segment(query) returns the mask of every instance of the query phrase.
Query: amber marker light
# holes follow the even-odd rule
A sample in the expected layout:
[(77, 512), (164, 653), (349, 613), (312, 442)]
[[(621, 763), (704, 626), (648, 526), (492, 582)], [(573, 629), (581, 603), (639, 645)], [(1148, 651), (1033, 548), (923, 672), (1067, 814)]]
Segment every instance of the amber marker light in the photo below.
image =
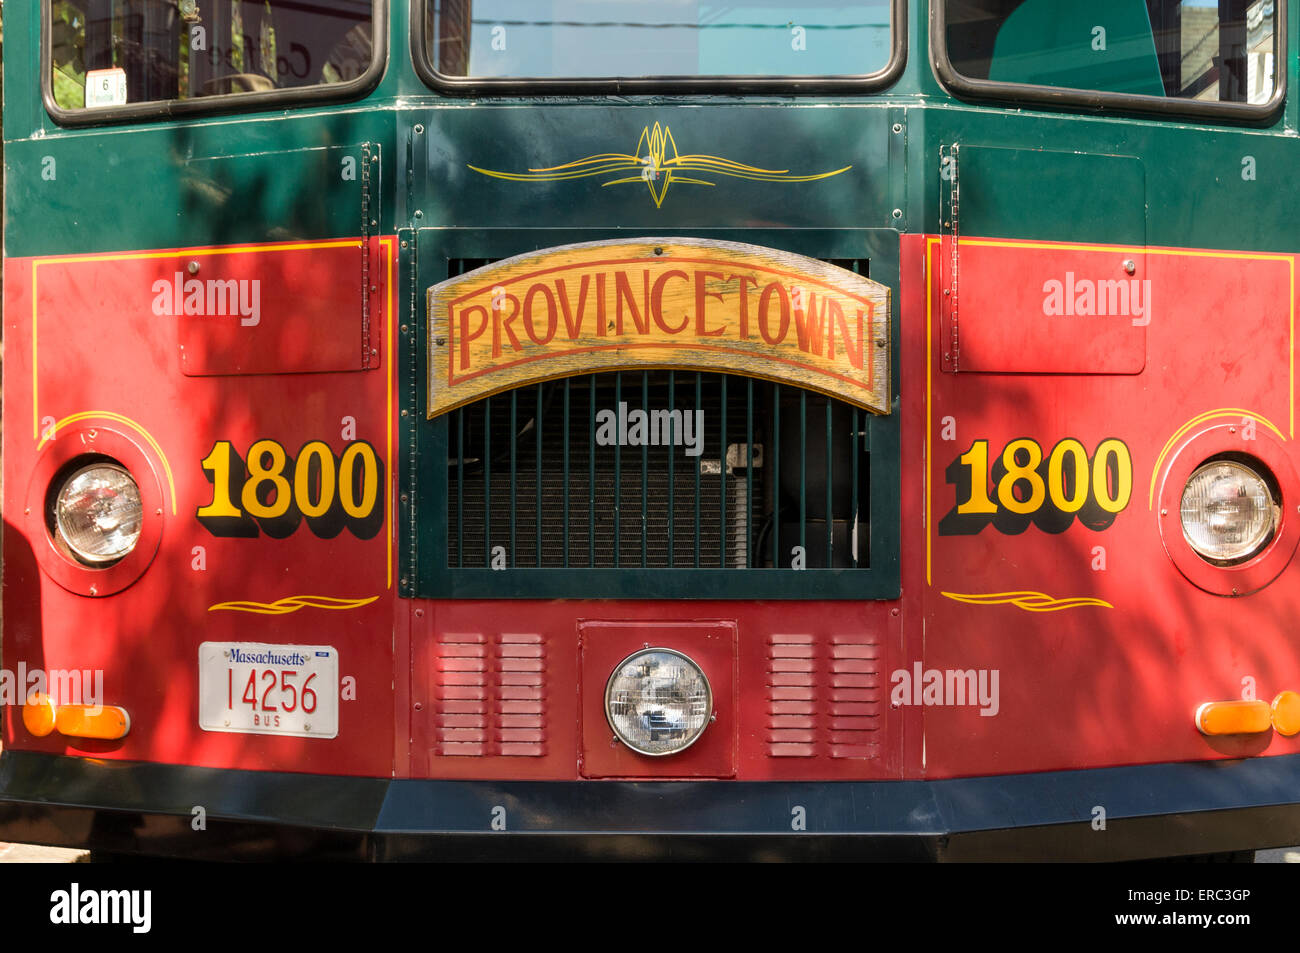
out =
[(64, 736), (108, 740), (116, 740), (125, 736), (130, 730), (130, 717), (122, 707), (78, 704), (60, 705), (56, 706), (48, 696), (37, 693), (30, 696), (23, 710), (23, 721), (29, 732), (38, 737), (45, 737), (55, 730)]
[(1211, 736), (1258, 733), (1268, 731), (1272, 723), (1272, 710), (1266, 702), (1258, 700), (1238, 700), (1204, 703), (1197, 710), (1195, 717), (1196, 726), (1201, 733)]
[(1271, 714), (1273, 727), (1281, 734), (1288, 737), (1300, 733), (1300, 694), (1287, 690), (1278, 694), (1272, 703)]
[(44, 737), (48, 735), (54, 730), (57, 712), (52, 700), (47, 696), (41, 693), (35, 693), (29, 697), (23, 708), (22, 716), (24, 725), (31, 734), (37, 737)]

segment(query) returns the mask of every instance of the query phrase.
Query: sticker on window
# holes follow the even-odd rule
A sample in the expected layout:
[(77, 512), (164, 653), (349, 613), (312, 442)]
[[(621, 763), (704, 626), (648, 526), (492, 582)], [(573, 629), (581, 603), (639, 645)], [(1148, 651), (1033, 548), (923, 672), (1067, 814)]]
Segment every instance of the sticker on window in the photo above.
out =
[(123, 105), (127, 104), (127, 81), (125, 69), (120, 68), (108, 68), (110, 69), (90, 70), (85, 75), (85, 103), (87, 108)]

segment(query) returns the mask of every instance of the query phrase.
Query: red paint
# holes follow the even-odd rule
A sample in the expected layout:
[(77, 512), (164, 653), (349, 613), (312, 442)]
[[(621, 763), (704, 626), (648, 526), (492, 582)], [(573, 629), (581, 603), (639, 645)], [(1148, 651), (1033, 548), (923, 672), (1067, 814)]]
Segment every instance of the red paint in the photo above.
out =
[[(105, 701), (131, 712), (132, 733), (116, 743), (28, 735), (12, 707), (4, 711), (4, 743), (12, 748), (219, 767), (407, 777), (578, 779), (586, 725), (599, 727), (589, 690), (606, 660), (585, 654), (580, 622), (734, 624), (734, 684), (732, 762), (737, 780), (947, 777), (1296, 753), (1300, 738), (1206, 739), (1192, 725), (1197, 705), (1239, 697), (1248, 676), (1263, 700), (1300, 685), (1300, 643), (1290, 631), (1297, 596), (1289, 556), (1259, 592), (1236, 599), (1205, 592), (1169, 559), (1158, 504), (1208, 430), (1240, 423), (1240, 408), (1282, 431), (1240, 449), (1268, 460), (1284, 486), (1285, 542), (1296, 540), (1291, 397), (1292, 256), (1193, 255), (1154, 249), (1136, 260), (1155, 292), (1140, 375), (1127, 357), (1080, 375), (1051, 372), (1059, 351), (1028, 346), (1012, 356), (1024, 374), (947, 372), (937, 245), (925, 287), (926, 237), (904, 236), (901, 252), (902, 599), (893, 602), (409, 601), (396, 597), (398, 540), (390, 521), (376, 537), (320, 539), (302, 526), (285, 539), (213, 537), (193, 516), (213, 495), (199, 463), (220, 439), (242, 450), (269, 438), (294, 451), (314, 439), (340, 453), (344, 417), (385, 457), (386, 506), (393, 507), (399, 418), (389, 399), (391, 325), (371, 323), (381, 357), (377, 370), (308, 374), (193, 377), (182, 372), (180, 323), (151, 313), (149, 279), (188, 260), (186, 251), (166, 251), (146, 267), (105, 258), (73, 264), (6, 261), (4, 666), (105, 669)], [(106, 599), (77, 594), (39, 567), (50, 556), (42, 524), (28, 517), (34, 474), (49, 470), (87, 426), (131, 442), (156, 478), (162, 516), (156, 553), (143, 574)], [(1058, 534), (1030, 525), (1021, 532), (939, 536), (937, 526), (958, 500), (944, 470), (979, 438), (995, 451), (1022, 437), (1049, 448), (1070, 437), (1092, 452), (1104, 438), (1120, 438), (1132, 453), (1133, 485), (1129, 505), (1101, 532), (1075, 521)], [(357, 698), (340, 702), (340, 734), (333, 740), (209, 734), (197, 729), (196, 649), (205, 639), (335, 645)], [(543, 661), (545, 704), (471, 742), (436, 709), (441, 672), (437, 647), (452, 634), (487, 658)], [(974, 706), (889, 705), (890, 675), (921, 670), (998, 670), (1000, 697), (995, 717)], [(1024, 251), (991, 243), (963, 264), (962, 287), (977, 288), (986, 267), (1006, 285), (1026, 274), (1017, 302), (1041, 295), (1044, 270), (1082, 274), (1089, 251)], [(294, 594), (379, 599), (360, 608), (257, 615), (208, 609), (234, 599), (270, 603)], [(1025, 591), (1108, 602), (1053, 612), (959, 602), (942, 595)], [(374, 320), (390, 309), (397, 242), (383, 242)], [(1098, 353), (1081, 317), (1069, 338), (1079, 353)], [(66, 425), (37, 449), (43, 420), (93, 415)], [(1191, 428), (1159, 454), (1191, 418), (1222, 407), (1232, 412)], [(487, 745), (486, 754), (448, 754), (434, 749), (444, 743)], [(32, 273), (38, 273), (37, 349), (32, 357)], [(1027, 310), (1015, 318), (1026, 340), (1038, 333)], [(340, 280), (337, 293), (356, 317), (352, 285)], [(204, 548), (207, 570), (192, 570), (196, 545)], [(1094, 571), (1097, 546), (1105, 548), (1105, 571)], [(946, 417), (953, 417), (955, 440), (943, 439)], [(171, 465), (175, 515), (163, 459)], [(1063, 319), (1042, 317), (1054, 334)]]
[[(194, 517), (213, 496), (200, 462), (220, 439), (245, 449), (261, 438), (295, 449), (319, 439), (337, 453), (345, 449), (344, 418), (354, 418), (356, 435), (388, 455), (388, 368), (346, 373), (194, 377), (183, 374), (179, 319), (152, 313), (152, 281), (194, 259), (212, 262), (188, 249), (58, 261), (6, 260), (6, 334), (4, 494), (4, 667), (104, 670), (105, 703), (127, 708), (133, 725), (126, 739), (110, 742), (27, 735), (16, 708), (4, 707), (5, 747), (145, 761), (375, 776), (391, 775), (394, 757), (393, 623), (397, 603), (387, 577), (388, 530), (364, 541), (345, 531), (325, 541), (301, 526), (285, 539), (214, 537)], [(109, 434), (136, 447), (139, 458), (123, 459), (142, 477), (145, 466), (158, 480), (141, 480), (146, 502), (163, 510), (157, 551), (144, 573), (116, 594), (101, 599), (71, 592), (39, 567), (50, 547), (43, 521), (29, 502), (32, 476), (82, 449), (81, 434), (98, 428), (106, 453), (132, 456), (105, 444)], [(341, 655), (341, 676), (356, 679), (356, 701), (340, 701), (340, 736), (332, 741), (201, 732), (197, 725), (197, 648), (204, 640), (336, 645)], [(296, 279), (343, 296), (338, 308), (352, 319), (347, 351), (357, 366), (361, 356), (360, 278), (337, 281), (334, 253), (301, 255), (277, 249), (232, 249), (264, 282), (294, 266)], [(379, 599), (358, 609), (305, 609), (277, 616), (208, 608), (235, 599), (271, 603), (296, 594)], [(311, 353), (299, 312), (272, 310), (264, 296), (260, 326), (239, 331), (263, 331)], [(394, 287), (396, 240), (375, 243), (383, 264), (370, 272), (385, 304)], [(380, 307), (371, 308), (371, 335), (381, 350), (390, 340)], [(58, 556), (66, 578), (100, 578)], [(60, 426), (38, 447), (48, 425), (83, 413), (90, 416)], [(392, 504), (394, 466), (385, 465), (390, 482), (380, 497)], [(35, 365), (33, 359), (33, 274), (37, 283)], [(195, 570), (195, 547), (202, 547), (206, 570)], [(348, 258), (359, 261), (359, 243), (352, 243)], [(39, 403), (33, 408), (33, 366)], [(174, 482), (174, 502), (163, 460)]]
[[(1145, 371), (1133, 376), (1120, 361), (1088, 375), (945, 373), (937, 240), (931, 240), (930, 351), (926, 349), (926, 288), (906, 281), (903, 290), (903, 588), (907, 604), (921, 603), (908, 631), (909, 656), (937, 669), (999, 669), (1002, 699), (998, 717), (980, 717), (970, 709), (923, 707), (926, 777), (1036, 771), (1297, 752), (1300, 743), (1273, 733), (1254, 739), (1206, 739), (1193, 726), (1194, 711), (1204, 701), (1240, 698), (1245, 677), (1253, 678), (1261, 700), (1300, 686), (1300, 646), (1287, 628), (1297, 600), (1290, 568), (1254, 595), (1234, 599), (1210, 594), (1189, 581), (1164, 551), (1157, 503), (1147, 505), (1154, 469), (1157, 485), (1206, 425), (1243, 423), (1237, 411), (1187, 431), (1156, 464), (1165, 442), (1199, 413), (1235, 407), (1273, 422), (1286, 438), (1237, 442), (1237, 449), (1271, 461), (1275, 472), (1293, 469), (1298, 451), (1291, 430), (1291, 306), (1294, 257), (1147, 249), (1145, 265), (1156, 305), (1146, 331)], [(937, 525), (958, 501), (944, 470), (978, 438), (999, 449), (1017, 438), (1032, 438), (1046, 448), (1070, 436), (1091, 450), (1104, 438), (1119, 437), (1131, 450), (1134, 468), (1132, 500), (1107, 529), (1099, 533), (1075, 522), (1058, 535), (1030, 526), (1017, 535), (1000, 534), (991, 525), (971, 536), (938, 536)], [(1044, 274), (1079, 269), (1079, 251), (1065, 250), (1057, 260), (1004, 243), (985, 246), (978, 261), (1008, 287), (1023, 281), (1022, 297), (1040, 292)], [(1056, 597), (1093, 597), (1114, 605), (1029, 613), (1012, 605), (976, 606), (948, 599), (941, 593), (992, 593), (1035, 590)], [(921, 274), (928, 240), (912, 235), (903, 240), (902, 275)], [(1014, 358), (1023, 370), (1049, 370), (1047, 353), (1030, 342)], [(1299, 501), (1284, 489), (1284, 538), (1290, 539)], [(1097, 343), (1078, 328), (1065, 342), (1089, 354)], [(961, 284), (975, 283), (962, 243)], [(1095, 546), (1105, 548), (1106, 570), (1094, 572)], [(955, 424), (956, 440), (942, 439), (946, 417)], [(930, 479), (929, 522), (920, 477)], [(908, 756), (908, 774), (920, 771), (919, 758)], [(1135, 256), (1119, 250), (1104, 252), (1109, 260)], [(916, 625), (924, 619), (924, 655)], [(932, 548), (927, 576), (926, 539)]]
[[(987, 243), (963, 237), (959, 243), (956, 323), (959, 371), (1107, 374), (1140, 374), (1146, 359), (1147, 332), (1151, 318), (1146, 293), (1154, 287), (1144, 249), (1104, 249), (1038, 242), (1012, 248), (1004, 243)], [(1153, 294), (1155, 311), (1162, 320), (1175, 320), (1180, 294)], [(951, 339), (953, 320), (950, 294), (943, 299), (948, 335)], [(945, 290), (951, 290), (951, 255), (943, 257)]]

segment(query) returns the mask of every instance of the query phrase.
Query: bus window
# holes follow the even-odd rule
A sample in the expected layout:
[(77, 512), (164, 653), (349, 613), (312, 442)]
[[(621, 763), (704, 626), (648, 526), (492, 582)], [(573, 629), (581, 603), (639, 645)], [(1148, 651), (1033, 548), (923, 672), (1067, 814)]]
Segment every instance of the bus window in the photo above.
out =
[(64, 110), (181, 101), (230, 94), (262, 93), (350, 82), (364, 75), (373, 62), (372, 0), (203, 0), (93, 0), (49, 0), (51, 91), (54, 103)]
[(966, 79), (1191, 100), (1257, 104), (1268, 103), (1274, 94), (1277, 51), (1276, 0), (946, 0), (946, 38), (948, 56), (955, 71)]
[(586, 0), (426, 0), (425, 42), (436, 71), (444, 77), (523, 78), (535, 79), (624, 78), (859, 76), (883, 72), (891, 60), (891, 0), (820, 0), (807, 6), (783, 0), (752, 0), (739, 4), (691, 0), (631, 0), (617, 4)]

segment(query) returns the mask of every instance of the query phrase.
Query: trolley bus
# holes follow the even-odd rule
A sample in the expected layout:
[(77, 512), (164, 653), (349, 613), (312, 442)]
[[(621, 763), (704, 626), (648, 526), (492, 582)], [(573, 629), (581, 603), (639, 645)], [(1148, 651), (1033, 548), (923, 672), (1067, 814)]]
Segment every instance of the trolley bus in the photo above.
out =
[(1230, 855), (1300, 841), (1300, 598), (1293, 561), (1300, 535), (1296, 401), (1297, 33), (1285, 0), (745, 0), (555, 0), (48, 0), (9, 8), (4, 56), (3, 727), (0, 839), (184, 857), (405, 859), (474, 856), (1115, 859)]

